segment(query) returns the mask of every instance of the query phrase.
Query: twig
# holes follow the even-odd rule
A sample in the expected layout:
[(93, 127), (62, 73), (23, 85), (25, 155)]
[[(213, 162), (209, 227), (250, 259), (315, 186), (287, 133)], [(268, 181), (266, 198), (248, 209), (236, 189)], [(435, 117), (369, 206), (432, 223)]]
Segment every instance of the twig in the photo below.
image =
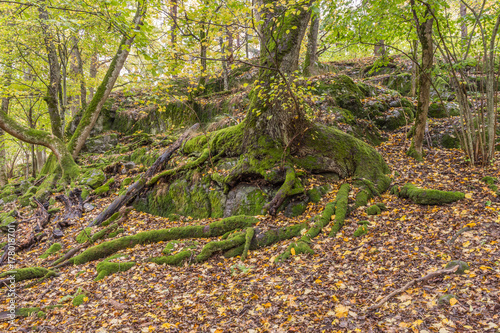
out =
[(391, 298), (405, 291), (412, 286), (417, 283), (425, 281), (441, 275), (455, 272), (459, 268), (459, 264), (448, 269), (444, 269), (432, 272), (422, 277), (413, 280), (409, 282), (402, 287), (394, 291), (384, 298), (377, 303), (367, 308), (366, 311), (374, 310), (379, 308), (386, 302)]

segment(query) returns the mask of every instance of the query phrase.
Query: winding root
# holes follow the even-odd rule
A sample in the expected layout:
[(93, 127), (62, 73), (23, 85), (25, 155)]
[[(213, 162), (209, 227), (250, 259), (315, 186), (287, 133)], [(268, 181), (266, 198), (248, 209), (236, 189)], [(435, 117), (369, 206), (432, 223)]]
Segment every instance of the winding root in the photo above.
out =
[(312, 227), (300, 238), (298, 242), (290, 244), (288, 248), (279, 256), (275, 260), (275, 262), (284, 261), (292, 255), (292, 251), (296, 254), (300, 254), (305, 253), (314, 254), (314, 252), (309, 245), (312, 239), (318, 235), (324, 227), (328, 225), (332, 216), (335, 212), (335, 202), (331, 202), (326, 205), (323, 211), (321, 216), (316, 217), (316, 221)]
[(350, 189), (350, 185), (348, 183), (344, 183), (340, 188), (336, 198), (335, 211), (335, 222), (333, 226), (329, 235), (331, 237), (335, 237), (342, 227), (343, 227), (345, 218), (348, 212), (348, 197)]
[(152, 186), (162, 178), (165, 177), (172, 175), (180, 171), (189, 169), (194, 168), (200, 165), (206, 161), (209, 157), (210, 153), (210, 151), (207, 147), (202, 153), (199, 158), (195, 160), (180, 166), (172, 169), (166, 170), (156, 175), (149, 180), (146, 185), (148, 186)]
[(296, 176), (295, 171), (293, 167), (287, 165), (285, 166), (286, 176), (285, 180), (283, 184), (278, 191), (274, 197), (264, 208), (264, 210), (269, 212), (270, 215), (275, 215), (277, 211), (280, 206), (284, 201), (286, 197), (292, 195), (293, 189), (296, 182)]

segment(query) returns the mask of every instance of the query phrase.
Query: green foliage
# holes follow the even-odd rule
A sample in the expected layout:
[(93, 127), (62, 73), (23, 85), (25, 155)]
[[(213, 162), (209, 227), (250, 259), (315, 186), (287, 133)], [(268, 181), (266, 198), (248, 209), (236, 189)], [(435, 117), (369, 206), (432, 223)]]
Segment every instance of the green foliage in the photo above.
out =
[(45, 251), (46, 252), (39, 257), (44, 259), (47, 258), (52, 254), (56, 253), (61, 250), (62, 246), (60, 243), (54, 243)]

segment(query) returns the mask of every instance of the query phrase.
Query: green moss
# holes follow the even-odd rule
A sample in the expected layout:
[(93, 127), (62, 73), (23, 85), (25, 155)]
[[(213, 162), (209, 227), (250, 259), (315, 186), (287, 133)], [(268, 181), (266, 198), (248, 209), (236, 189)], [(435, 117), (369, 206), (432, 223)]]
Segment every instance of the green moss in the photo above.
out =
[(107, 238), (113, 238), (122, 233), (125, 231), (124, 228), (119, 228), (109, 234)]
[(72, 301), (73, 306), (77, 307), (83, 304), (84, 302), (85, 297), (86, 297), (85, 293), (82, 293), (75, 296), (74, 297)]
[(122, 188), (130, 185), (133, 181), (133, 179), (129, 177), (124, 179), (123, 180), (121, 184), (121, 186)]
[(53, 207), (55, 208), (50, 208), (48, 211), (49, 214), (53, 214), (52, 215), (57, 213), (61, 211), (61, 208), (57, 207)]
[(17, 316), (22, 317), (29, 317), (31, 314), (41, 312), (40, 307), (33, 307), (29, 308), (19, 308), (15, 310), (16, 317)]
[(120, 216), (120, 214), (119, 212), (115, 212), (115, 213), (100, 225), (104, 226), (108, 226), (111, 222), (112, 223), (117, 220)]
[(14, 227), (14, 229), (18, 229), (17, 228), (18, 223), (15, 218), (11, 216), (7, 213), (0, 213), (0, 230), (5, 233), (7, 233), (9, 228), (10, 227)]
[(454, 135), (452, 134), (444, 134), (441, 138), (441, 145), (445, 148), (451, 149), (460, 147), (460, 139)]
[(86, 200), (90, 194), (90, 192), (87, 188), (83, 188), (82, 191), (81, 196), (83, 200)]
[(466, 272), (464, 271), (470, 270), (470, 266), (465, 262), (458, 260), (454, 260), (450, 262), (444, 267), (447, 269), (451, 268), (455, 266), (458, 266), (458, 269), (453, 273), (460, 275), (464, 274)]
[(160, 265), (164, 264), (169, 265), (180, 265), (186, 260), (194, 256), (193, 252), (189, 250), (184, 250), (174, 255), (155, 257), (150, 259), (150, 261)]
[(498, 178), (493, 177), (489, 176), (486, 176), (482, 178), (481, 181), (489, 185), (493, 185), (498, 182)]
[(99, 195), (99, 196), (108, 193), (110, 189), (108, 185), (104, 185), (102, 186), (101, 186), (96, 189), (95, 189), (94, 193), (95, 195)]
[(291, 209), (291, 217), (294, 217), (302, 215), (306, 210), (307, 206), (307, 203), (303, 202), (299, 202), (299, 203), (293, 205)]
[(96, 267), (98, 274), (94, 281), (98, 281), (109, 275), (111, 275), (117, 272), (121, 272), (126, 271), (133, 267), (136, 263), (134, 262), (120, 262), (116, 263), (114, 262), (110, 262), (105, 260), (105, 261), (99, 263)]
[(370, 206), (366, 209), (366, 213), (369, 215), (378, 215), (382, 212), (381, 211), (380, 207), (376, 205), (371, 205), (373, 206)]
[(402, 187), (399, 197), (408, 198), (415, 203), (423, 205), (440, 205), (457, 201), (462, 199), (466, 196), (461, 192), (451, 192), (436, 190), (423, 189), (419, 188), (412, 184), (409, 183)]
[(341, 185), (336, 197), (335, 212), (335, 217), (334, 224), (329, 235), (331, 237), (335, 237), (336, 235), (344, 225), (344, 221), (348, 212), (348, 199), (350, 188), (350, 186), (347, 182)]
[(175, 244), (177, 244), (180, 242), (176, 241), (170, 241), (172, 242), (168, 242), (162, 252), (164, 254), (170, 254), (173, 250), (175, 248)]
[(316, 187), (307, 191), (306, 193), (308, 197), (310, 202), (317, 203), (321, 200), (322, 194), (318, 187), (317, 189)]
[(101, 186), (105, 183), (106, 177), (103, 171), (99, 169), (91, 169), (86, 172), (83, 176), (80, 181), (80, 184), (88, 186), (92, 188), (92, 189), (96, 189)]
[(60, 243), (54, 243), (45, 251), (46, 252), (39, 257), (44, 259), (47, 258), (52, 254), (56, 253), (61, 250), (62, 247)]
[(438, 304), (441, 305), (450, 305), (451, 298), (452, 299), (456, 299), (456, 296), (452, 294), (447, 294), (440, 296), (438, 299)]
[(8, 271), (1, 274), (0, 273), (0, 278), (10, 277), (12, 274), (14, 277), (16, 282), (20, 282), (25, 280), (29, 280), (37, 278), (41, 278), (52, 272), (51, 270), (41, 267), (26, 267), (28, 268), (24, 268), (18, 269), (14, 271)]
[(386, 205), (383, 203), (376, 203), (376, 204), (379, 208), (381, 211), (386, 211), (387, 209)]
[(362, 225), (354, 232), (353, 237), (360, 237), (368, 233), (368, 229), (366, 225)]
[(88, 241), (92, 231), (92, 227), (88, 227), (84, 229), (77, 235), (76, 240), (79, 244), (80, 244), (84, 243)]
[(131, 248), (138, 244), (143, 244), (156, 243), (162, 241), (166, 241), (189, 238), (202, 238), (217, 237), (222, 235), (231, 230), (240, 229), (251, 226), (257, 223), (258, 219), (246, 216), (234, 216), (213, 222), (208, 225), (204, 225), (177, 227), (167, 229), (153, 230), (142, 232), (135, 235), (127, 236), (99, 244), (89, 248), (82, 253), (69, 260), (72, 264), (77, 265), (102, 258), (106, 257), (123, 249)]
[(38, 311), (37, 313), (37, 317), (40, 318), (44, 318), (46, 316), (46, 312), (42, 311)]
[(91, 239), (91, 243), (93, 243), (103, 238), (107, 235), (113, 231), (118, 228), (118, 224), (115, 223), (93, 234), (90, 239)]

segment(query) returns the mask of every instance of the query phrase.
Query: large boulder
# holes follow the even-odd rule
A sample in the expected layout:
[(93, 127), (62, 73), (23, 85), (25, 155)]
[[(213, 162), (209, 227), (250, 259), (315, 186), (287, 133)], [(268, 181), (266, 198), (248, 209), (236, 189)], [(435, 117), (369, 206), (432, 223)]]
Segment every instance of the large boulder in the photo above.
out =
[(357, 117), (366, 118), (361, 99), (365, 97), (365, 93), (357, 86), (351, 78), (345, 75), (340, 75), (329, 79), (320, 81), (316, 88), (316, 93), (332, 97), (340, 108), (346, 109), (352, 112)]
[(84, 150), (90, 153), (96, 153), (98, 154), (103, 153), (112, 149), (118, 144), (118, 135), (115, 133), (108, 133), (88, 138), (85, 143)]

